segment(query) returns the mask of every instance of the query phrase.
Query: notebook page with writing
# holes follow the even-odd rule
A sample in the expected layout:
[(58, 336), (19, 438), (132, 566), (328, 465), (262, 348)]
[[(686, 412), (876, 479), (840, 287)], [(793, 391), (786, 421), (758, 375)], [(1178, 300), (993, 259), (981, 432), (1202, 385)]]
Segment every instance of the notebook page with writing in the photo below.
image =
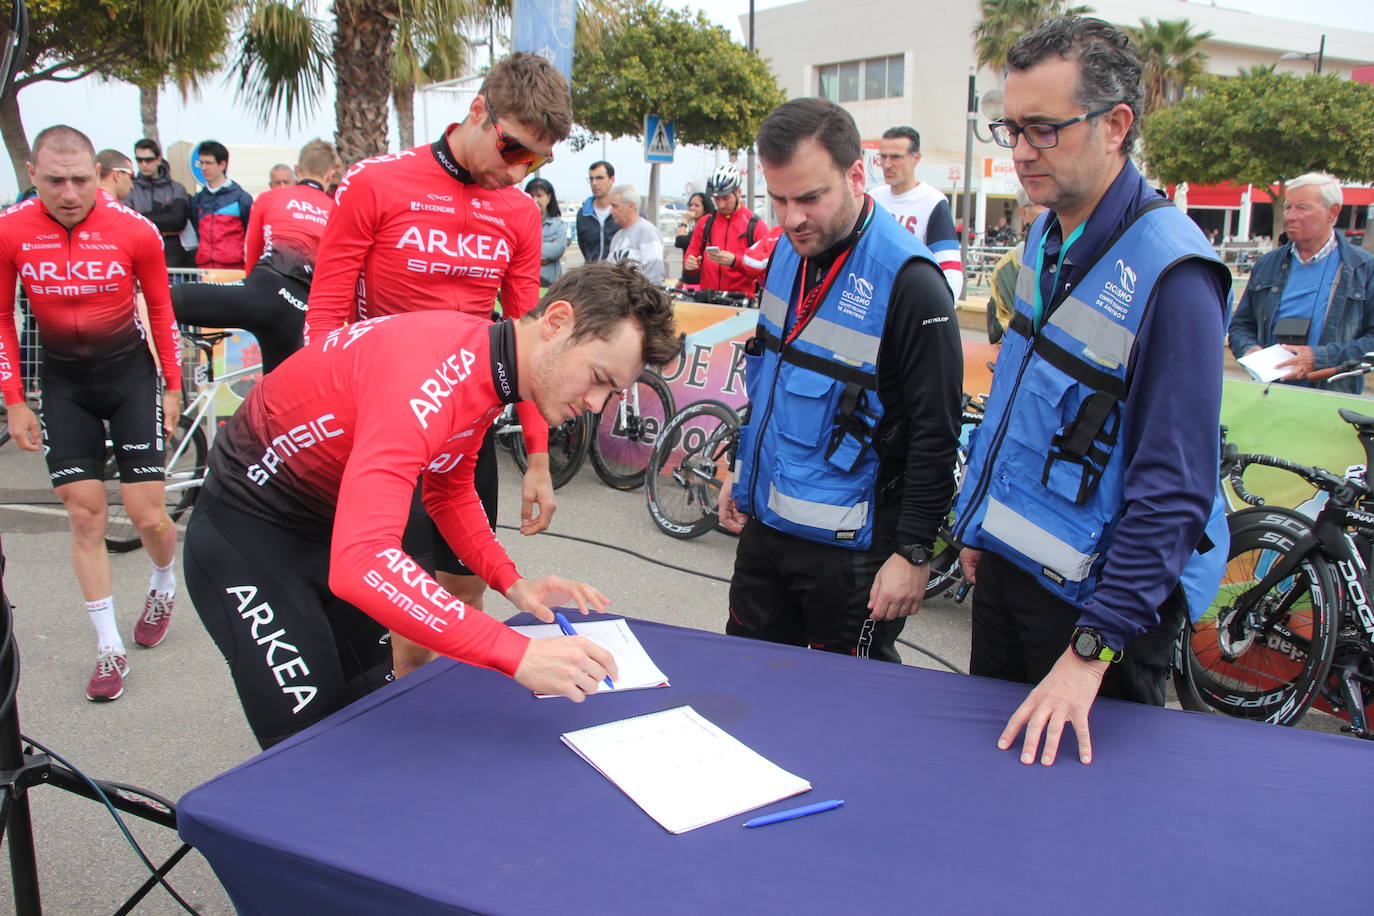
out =
[[(669, 686), (668, 677), (658, 668), (637, 639), (625, 619), (586, 621), (579, 621), (574, 618), (572, 622), (577, 633), (609, 651), (615, 659), (618, 675), (611, 689), (601, 682), (597, 692), (606, 692)], [(533, 639), (563, 636), (557, 624), (536, 624), (511, 627)], [(551, 695), (539, 694), (537, 696), (546, 697)]]
[(670, 833), (679, 834), (811, 790), (811, 783), (777, 766), (710, 722), (688, 705), (566, 733), (561, 739), (620, 789)]

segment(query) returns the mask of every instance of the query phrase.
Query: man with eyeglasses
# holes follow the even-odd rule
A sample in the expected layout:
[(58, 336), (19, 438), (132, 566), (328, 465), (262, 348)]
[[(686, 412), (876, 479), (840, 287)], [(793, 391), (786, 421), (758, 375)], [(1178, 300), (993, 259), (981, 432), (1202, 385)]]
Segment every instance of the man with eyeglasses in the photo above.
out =
[(1227, 536), (1217, 473), (1223, 322), (1231, 278), (1196, 225), (1148, 185), (1128, 159), (1138, 135), (1143, 99), (1140, 60), (1123, 31), (1095, 18), (1058, 18), (1041, 24), (1010, 51), (1003, 120), (992, 125), (995, 141), (1009, 149), (1029, 200), (1049, 208), (1029, 231), (1011, 319), (1002, 342), (987, 410), (958, 499), (954, 536), (964, 547), (960, 561), (974, 587), (971, 673), (1036, 685), (1002, 730), (997, 747), (1008, 750), (1024, 729), (1020, 762), (1053, 764), (1066, 726), (1073, 727), (1082, 764), (1093, 759), (1087, 715), (1097, 695), (1162, 706), (1172, 646), (1192, 607), (1210, 605), (1226, 562)]
[(614, 181), (615, 169), (608, 161), (598, 161), (589, 168), (588, 179), (591, 193), (578, 212), (575, 222), (575, 230), (579, 247), (586, 263), (593, 263), (606, 259), (610, 252), (611, 240), (622, 227), (612, 212), (610, 196)]
[(171, 178), (168, 165), (162, 158), (158, 141), (144, 137), (135, 143), (134, 150), (138, 173), (133, 178), (133, 188), (126, 202), (130, 207), (153, 222), (162, 236), (166, 266), (176, 268), (195, 266), (193, 259), (184, 246), (182, 237), (190, 220), (191, 198), (185, 186)]
[[(540, 212), (532, 199), (514, 186), (552, 158), (552, 148), (571, 131), (569, 86), (560, 72), (539, 55), (515, 53), (497, 63), (487, 75), (461, 123), (451, 124), (434, 143), (361, 161), (348, 172), (337, 191), (335, 208), (322, 238), (308, 302), (306, 340), (324, 336), (349, 322), (412, 311), (452, 310), (490, 317), (499, 297), (504, 316), (518, 319), (538, 303), (542, 233)], [(530, 404), (517, 407), (530, 460), (522, 491), (521, 532), (531, 535), (547, 528), (556, 504), (548, 469), (547, 423)], [(470, 606), (481, 608), (484, 583), (459, 561), (431, 521), (416, 512), (419, 520), (408, 530), (408, 548), (436, 571), (439, 584)], [(488, 434), (476, 463), (477, 489), (491, 525), (496, 520), (497, 473), (493, 442)], [(434, 655), (399, 637), (393, 644), (397, 675), (405, 674)]]
[(115, 149), (105, 149), (96, 154), (96, 161), (99, 187), (116, 201), (123, 202), (131, 192), (133, 184), (133, 166), (128, 157)]
[(869, 195), (905, 228), (926, 244), (935, 256), (956, 300), (963, 289), (963, 277), (960, 244), (949, 203), (944, 194), (929, 184), (920, 182), (915, 176), (915, 170), (921, 159), (920, 134), (911, 126), (896, 126), (884, 131), (879, 144), (879, 158), (885, 183), (869, 189)]

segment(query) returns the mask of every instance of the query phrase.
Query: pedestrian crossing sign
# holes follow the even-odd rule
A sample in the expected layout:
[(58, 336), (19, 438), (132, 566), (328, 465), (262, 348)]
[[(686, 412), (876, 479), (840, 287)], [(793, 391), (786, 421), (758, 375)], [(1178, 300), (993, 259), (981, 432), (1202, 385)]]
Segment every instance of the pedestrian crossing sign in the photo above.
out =
[(658, 115), (646, 115), (644, 121), (645, 161), (649, 163), (673, 163), (676, 142), (674, 124)]

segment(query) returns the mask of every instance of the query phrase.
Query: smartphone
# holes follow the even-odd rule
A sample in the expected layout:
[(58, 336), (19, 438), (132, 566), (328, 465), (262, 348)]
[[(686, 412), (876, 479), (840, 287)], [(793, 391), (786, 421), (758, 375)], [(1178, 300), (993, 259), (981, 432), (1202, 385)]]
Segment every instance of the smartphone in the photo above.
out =
[(707, 246), (705, 249), (706, 253), (717, 252), (721, 249), (717, 246)]

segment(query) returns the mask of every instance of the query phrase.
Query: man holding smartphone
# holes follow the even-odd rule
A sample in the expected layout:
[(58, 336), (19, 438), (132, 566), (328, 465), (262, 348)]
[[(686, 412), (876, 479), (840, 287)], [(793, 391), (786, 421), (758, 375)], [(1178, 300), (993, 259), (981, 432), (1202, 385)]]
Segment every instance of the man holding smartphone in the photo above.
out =
[(707, 181), (707, 193), (713, 197), (716, 211), (701, 218), (697, 223), (684, 258), (684, 270), (689, 271), (701, 270), (700, 286), (704, 289), (756, 295), (757, 279), (744, 269), (741, 259), (746, 250), (758, 240), (768, 235), (768, 226), (746, 208), (740, 206), (740, 177), (734, 167), (727, 164), (718, 168)]

